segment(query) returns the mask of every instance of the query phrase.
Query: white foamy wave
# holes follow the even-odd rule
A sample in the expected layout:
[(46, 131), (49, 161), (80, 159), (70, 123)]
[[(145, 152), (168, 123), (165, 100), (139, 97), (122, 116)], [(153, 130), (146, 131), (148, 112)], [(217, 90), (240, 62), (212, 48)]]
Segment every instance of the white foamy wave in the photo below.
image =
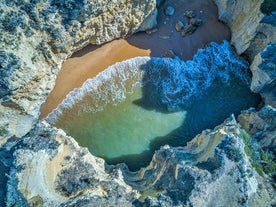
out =
[[(228, 83), (232, 76), (238, 77), (242, 82), (249, 83), (248, 68), (248, 63), (236, 55), (232, 50), (228, 42), (224, 40), (223, 44), (212, 43), (207, 47), (198, 51), (192, 60), (187, 61), (183, 61), (179, 59), (139, 57), (130, 59), (119, 63), (114, 64), (94, 78), (86, 81), (81, 88), (74, 89), (53, 112), (50, 113), (46, 119), (50, 123), (55, 123), (59, 116), (62, 115), (64, 109), (75, 107), (77, 104), (82, 106), (77, 108), (83, 112), (95, 112), (103, 109), (106, 104), (111, 103), (116, 104), (124, 100), (126, 96), (134, 87), (141, 86), (151, 89), (142, 95), (146, 99), (154, 97), (158, 99), (169, 110), (178, 110), (189, 101), (192, 97), (199, 96), (210, 87), (216, 79), (223, 81), (224, 83)], [(83, 101), (81, 100), (89, 98), (89, 101)]]
[(248, 67), (248, 63), (244, 60), (240, 58), (232, 51), (228, 42), (224, 40), (223, 44), (212, 43), (207, 47), (198, 51), (192, 60), (187, 61), (183, 61), (177, 58), (175, 59), (153, 58), (147, 63), (147, 67), (143, 67), (147, 81), (158, 91), (154, 94), (158, 93), (162, 103), (165, 104), (168, 110), (179, 110), (183, 105), (187, 104), (187, 101), (193, 97), (198, 96), (208, 88), (209, 88), (216, 79), (228, 84), (232, 76), (238, 78), (247, 85), (249, 82)]
[[(109, 67), (105, 70), (97, 75), (95, 78), (89, 79), (79, 88), (75, 88), (74, 90), (69, 93), (59, 106), (48, 115), (45, 119), (49, 123), (53, 124), (57, 121), (58, 117), (62, 114), (64, 109), (72, 108), (75, 104), (79, 103), (85, 96), (89, 95), (93, 100), (90, 101), (91, 105), (87, 106), (83, 105), (81, 108), (83, 111), (90, 112), (102, 110), (105, 105), (110, 102), (116, 103), (120, 102), (125, 99), (126, 93), (131, 92), (131, 88), (139, 86), (142, 82), (143, 74), (143, 70), (140, 70), (140, 66), (144, 64), (151, 59), (148, 57), (137, 57), (121, 62), (117, 63)], [(130, 91), (126, 91), (126, 84), (130, 85)]]

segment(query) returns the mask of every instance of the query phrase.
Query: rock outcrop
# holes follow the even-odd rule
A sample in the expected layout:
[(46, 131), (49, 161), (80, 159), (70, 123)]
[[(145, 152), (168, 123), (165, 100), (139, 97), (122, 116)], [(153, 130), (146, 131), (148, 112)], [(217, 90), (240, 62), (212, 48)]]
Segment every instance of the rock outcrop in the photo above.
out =
[[(83, 47), (89, 43), (98, 44), (142, 30), (149, 29), (155, 25), (156, 17), (155, 0), (139, 1), (116, 0), (108, 1), (34, 1), (19, 1), (2, 1), (0, 7), (1, 30), (0, 41), (0, 146), (0, 205), (15, 206), (179, 206), (269, 206), (275, 203), (276, 195), (268, 176), (258, 176), (263, 172), (254, 165), (247, 148), (249, 138), (232, 117), (213, 130), (206, 130), (196, 137), (185, 147), (176, 147), (165, 146), (156, 152), (150, 165), (137, 172), (130, 172), (125, 164), (109, 166), (102, 159), (92, 156), (87, 149), (79, 147), (73, 138), (69, 137), (61, 130), (56, 129), (43, 121), (38, 121), (39, 107), (53, 87), (55, 78), (58, 73), (62, 63), (73, 52)], [(252, 62), (251, 68), (253, 75), (252, 90), (260, 92), (272, 102), (274, 95), (268, 92), (275, 88), (275, 54), (275, 22), (273, 16), (264, 16), (259, 9), (262, 2), (258, 1), (225, 0), (217, 2), (221, 19), (229, 25), (232, 31), (232, 42), (238, 52), (247, 55)], [(243, 113), (239, 118), (240, 123), (254, 139), (261, 144), (261, 149), (267, 149), (275, 153), (270, 147), (275, 145), (275, 109), (267, 106), (260, 111), (252, 110)]]
[[(137, 172), (130, 172), (124, 164), (108, 167), (102, 159), (94, 157), (84, 148), (80, 148), (73, 138), (66, 136), (63, 131), (54, 129), (45, 122), (39, 124), (20, 142), (14, 144), (11, 148), (14, 158), (11, 168), (8, 183), (7, 206), (23, 206), (28, 203), (34, 205), (38, 203), (45, 206), (175, 206), (241, 206), (250, 203), (260, 202), (266, 205), (272, 204), (275, 193), (269, 183), (261, 189), (257, 186), (261, 178), (252, 167), (245, 152), (245, 146), (243, 142), (243, 131), (232, 117), (213, 130), (206, 130), (196, 137), (184, 147), (173, 148), (166, 145), (156, 152), (150, 165)], [(266, 194), (266, 197), (257, 197), (262, 193)]]
[(55, 129), (45, 122), (36, 125), (36, 127), (25, 136), (22, 142), (17, 143), (11, 148), (21, 148), (14, 151), (14, 161), (11, 165), (10, 178), (8, 182), (7, 202), (7, 206), (26, 206), (28, 203), (36, 207), (38, 202), (44, 206), (86, 206), (90, 204), (93, 206), (131, 206), (131, 203), (139, 196), (138, 192), (134, 190), (123, 181), (122, 173), (120, 169), (105, 172), (105, 163), (103, 159), (97, 158), (90, 154), (87, 149), (79, 147), (73, 138), (67, 137), (63, 131)]
[(238, 118), (239, 122), (243, 128), (243, 130), (244, 128), (251, 137), (252, 135), (254, 139), (257, 140), (261, 148), (265, 150), (267, 149), (273, 152), (275, 157), (276, 157), (276, 109), (270, 106), (266, 106), (261, 109), (262, 110), (257, 111), (254, 109), (250, 109), (241, 113)]
[(238, 54), (242, 54), (246, 56), (252, 64), (250, 66), (253, 76), (251, 86), (251, 90), (262, 95), (267, 103), (275, 107), (276, 103), (276, 95), (275, 88), (276, 84), (275, 80), (276, 74), (275, 54), (276, 34), (276, 11), (272, 12), (269, 14), (262, 14), (261, 7), (266, 0), (259, 1), (253, 0), (247, 1), (237, 0), (216, 0), (219, 12), (219, 18), (229, 26), (231, 30), (231, 44), (235, 47)]
[[(118, 1), (63, 1), (5, 1), (0, 3), (0, 27), (1, 31), (0, 40), (0, 89), (1, 107), (0, 118), (6, 120), (14, 120), (22, 122), (21, 116), (29, 115), (33, 116), (32, 120), (27, 123), (35, 123), (39, 115), (39, 110), (40, 106), (54, 86), (56, 77), (61, 67), (62, 62), (75, 51), (89, 44), (100, 44), (120, 37), (124, 37), (140, 30), (151, 29), (156, 23), (156, 15), (157, 13), (155, 0), (148, 0), (143, 2), (122, 0)], [(0, 140), (13, 135), (19, 137), (25, 133), (16, 131), (17, 127), (7, 123), (5, 121), (1, 123), (1, 135)]]
[(264, 98), (266, 103), (276, 107), (276, 42), (274, 42), (274, 43), (268, 46), (254, 58), (254, 60), (250, 67), (253, 75), (251, 85), (251, 89), (253, 92), (260, 93)]

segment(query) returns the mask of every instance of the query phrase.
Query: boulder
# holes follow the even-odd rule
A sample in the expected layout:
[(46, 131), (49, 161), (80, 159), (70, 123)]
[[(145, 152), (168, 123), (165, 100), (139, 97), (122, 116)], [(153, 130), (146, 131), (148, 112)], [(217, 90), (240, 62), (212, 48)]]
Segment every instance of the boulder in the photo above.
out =
[(193, 33), (193, 32), (198, 28), (190, 24), (186, 24), (188, 25), (185, 25), (181, 32), (182, 37), (184, 37)]
[(203, 21), (202, 19), (198, 18), (192, 18), (189, 20), (189, 24), (194, 25), (192, 26), (197, 26), (197, 27), (201, 25), (202, 25)]
[(196, 17), (196, 13), (194, 11), (190, 10), (184, 12), (184, 16), (190, 19), (191, 18), (195, 18)]
[(251, 85), (251, 90), (257, 93), (261, 93), (264, 98), (266, 103), (276, 107), (276, 42), (273, 43), (266, 48), (254, 58), (253, 62), (250, 67), (251, 70), (253, 75)]
[(171, 50), (167, 50), (169, 51), (165, 52), (164, 57), (167, 58), (175, 58), (176, 57), (175, 53)]
[(179, 19), (175, 25), (175, 29), (178, 33), (179, 32), (184, 28), (184, 25)]

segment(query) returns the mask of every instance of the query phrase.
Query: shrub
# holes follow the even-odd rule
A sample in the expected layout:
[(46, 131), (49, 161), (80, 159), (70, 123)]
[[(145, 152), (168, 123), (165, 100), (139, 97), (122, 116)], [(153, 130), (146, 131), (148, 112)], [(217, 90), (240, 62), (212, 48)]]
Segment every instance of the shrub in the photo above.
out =
[(227, 152), (227, 157), (231, 160), (237, 162), (239, 162), (242, 158), (242, 156), (240, 152), (236, 147), (232, 146), (228, 146), (227, 149), (226, 154)]

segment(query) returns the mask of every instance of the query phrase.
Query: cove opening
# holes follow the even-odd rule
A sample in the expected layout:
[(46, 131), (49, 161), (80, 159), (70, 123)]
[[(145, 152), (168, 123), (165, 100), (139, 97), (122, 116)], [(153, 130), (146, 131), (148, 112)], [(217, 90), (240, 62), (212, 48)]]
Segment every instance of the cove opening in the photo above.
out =
[(108, 164), (126, 163), (130, 170), (134, 171), (148, 165), (155, 150), (166, 144), (173, 146), (183, 146), (197, 134), (207, 128), (212, 128), (224, 121), (232, 113), (237, 114), (242, 110), (258, 104), (260, 100), (259, 96), (250, 92), (248, 85), (249, 81), (248, 66), (246, 62), (238, 57), (232, 52), (228, 43), (224, 42), (220, 45), (213, 43), (208, 47), (199, 51), (192, 61), (183, 61), (179, 59), (172, 59), (140, 57), (132, 59), (113, 65), (93, 79), (87, 80), (82, 87), (74, 90), (67, 97), (46, 119), (57, 127), (64, 129), (68, 134), (76, 139), (80, 145), (89, 149), (92, 154), (104, 158)]

